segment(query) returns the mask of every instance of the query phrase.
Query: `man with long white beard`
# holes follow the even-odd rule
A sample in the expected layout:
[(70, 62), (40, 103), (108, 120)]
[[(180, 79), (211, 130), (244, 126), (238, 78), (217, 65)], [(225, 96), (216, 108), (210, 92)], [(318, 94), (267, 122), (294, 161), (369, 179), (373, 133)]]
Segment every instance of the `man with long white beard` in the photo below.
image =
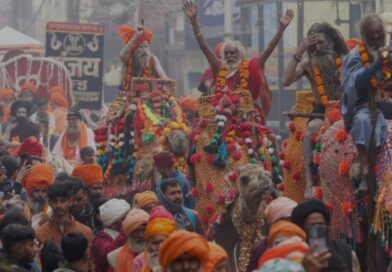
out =
[(153, 78), (158, 78), (167, 79), (167, 76), (160, 63), (157, 57), (150, 52), (150, 46), (153, 38), (153, 34), (149, 28), (140, 25), (135, 29), (127, 25), (121, 25), (118, 30), (119, 35), (124, 45), (120, 53), (120, 56), (123, 64), (122, 81), (122, 91), (129, 91), (130, 89), (131, 80), (133, 77), (146, 78), (148, 79)]
[(146, 229), (144, 235), (146, 243), (146, 250), (135, 258), (132, 269), (133, 272), (161, 272), (162, 269), (159, 263), (158, 256), (160, 246), (176, 229), (174, 218), (163, 206), (155, 206), (151, 211)]
[(144, 211), (140, 209), (136, 208), (130, 211), (127, 215), (125, 219), (122, 223), (122, 230), (128, 238), (126, 243), (124, 245), (109, 253), (107, 256), (108, 261), (113, 270), (117, 272), (123, 272), (132, 271), (132, 267), (135, 257), (139, 254), (144, 251), (145, 247), (145, 243), (144, 234), (148, 220), (148, 214)]
[(183, 9), (190, 21), (197, 41), (201, 49), (208, 61), (214, 74), (216, 88), (215, 93), (220, 92), (226, 88), (234, 91), (237, 89), (245, 89), (250, 91), (252, 95), (256, 109), (258, 109), (258, 122), (264, 124), (271, 107), (271, 93), (264, 72), (264, 67), (267, 60), (278, 44), (282, 36), (284, 31), (293, 19), (294, 15), (293, 10), (287, 10), (285, 15), (279, 19), (279, 29), (264, 51), (257, 56), (248, 60), (246, 58), (246, 53), (242, 44), (237, 41), (226, 41), (223, 46), (221, 59), (218, 58), (214, 52), (208, 45), (203, 35), (197, 20), (197, 8), (191, 0), (185, 0)]
[[(314, 113), (325, 114), (325, 107), (329, 100), (339, 100), (341, 95), (340, 84), (340, 69), (343, 57), (348, 51), (341, 33), (327, 23), (314, 23), (309, 30), (307, 37), (293, 55), (292, 59), (284, 73), (283, 84), (287, 87), (304, 76), (309, 80), (315, 101)], [(323, 123), (323, 118), (311, 118), (308, 123), (303, 143), (306, 174), (306, 182), (305, 197), (312, 197), (312, 136), (318, 133)], [(308, 57), (302, 61), (302, 56), (307, 52)]]
[(343, 64), (342, 75), (342, 86), (344, 90), (341, 109), (346, 128), (351, 131), (352, 138), (357, 147), (362, 179), (363, 190), (367, 190), (366, 183), (369, 162), (369, 157), (373, 157), (372, 162), (375, 162), (374, 153), (370, 154), (370, 152), (376, 152), (384, 143), (388, 134), (388, 130), (383, 113), (389, 113), (391, 94), (385, 89), (391, 81), (384, 69), (391, 69), (391, 48), (385, 48), (386, 34), (382, 20), (376, 15), (371, 15), (362, 19), (360, 27), (361, 36), (364, 43), (359, 45), (348, 54)]
[(91, 146), (95, 149), (94, 132), (89, 128), (82, 122), (82, 117), (80, 113), (77, 109), (71, 109), (67, 115), (68, 125), (64, 132), (60, 136), (52, 151), (53, 154), (64, 157), (64, 159), (68, 160), (72, 165), (80, 164), (79, 150), (86, 146)]

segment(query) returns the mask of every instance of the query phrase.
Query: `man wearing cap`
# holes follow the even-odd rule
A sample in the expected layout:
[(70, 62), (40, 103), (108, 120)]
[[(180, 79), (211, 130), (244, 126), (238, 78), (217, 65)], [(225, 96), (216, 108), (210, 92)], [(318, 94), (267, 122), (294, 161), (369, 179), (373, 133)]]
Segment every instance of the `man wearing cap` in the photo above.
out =
[(204, 268), (204, 272), (224, 272), (228, 271), (227, 267), (228, 259), (228, 255), (226, 251), (220, 246), (217, 244), (212, 242), (208, 242), (209, 248), (208, 256), (208, 260)]
[(28, 203), (32, 216), (32, 226), (35, 230), (39, 226), (46, 222), (49, 218), (50, 211), (47, 198), (47, 191), (50, 185), (52, 185), (54, 181), (54, 171), (53, 167), (47, 164), (37, 164), (32, 167), (30, 172), (25, 178), (24, 185), (30, 198)]
[(82, 122), (82, 117), (80, 113), (77, 109), (71, 109), (68, 113), (67, 118), (68, 122), (68, 126), (61, 134), (56, 144), (53, 149), (52, 153), (55, 155), (59, 155), (63, 157), (70, 162), (75, 165), (80, 163), (79, 151), (81, 147), (89, 146), (93, 147), (95, 151), (94, 132), (89, 128)]
[(9, 141), (12, 143), (21, 143), (26, 139), (32, 136), (39, 138), (39, 130), (37, 126), (32, 122), (29, 119), (30, 112), (31, 108), (31, 104), (26, 101), (16, 100), (11, 106), (11, 114), (14, 119), (6, 128), (5, 132), (4, 139)]
[(122, 223), (122, 230), (128, 238), (127, 242), (121, 247), (115, 250), (108, 254), (107, 258), (109, 263), (115, 272), (124, 272), (133, 271), (132, 267), (135, 257), (139, 254), (144, 251), (145, 247), (145, 241), (144, 234), (149, 216), (146, 212), (140, 209), (136, 208), (130, 211), (127, 215), (125, 219)]
[(154, 154), (154, 162), (155, 166), (161, 177), (156, 183), (156, 192), (159, 198), (162, 193), (160, 189), (160, 184), (162, 183), (162, 179), (173, 178), (177, 180), (180, 184), (184, 199), (184, 206), (190, 209), (194, 209), (196, 205), (196, 201), (191, 194), (189, 188), (189, 182), (183, 173), (178, 170), (175, 165), (175, 158), (173, 153), (166, 151)]
[(105, 228), (100, 232), (96, 236), (94, 243), (94, 258), (96, 266), (96, 272), (107, 272), (109, 267), (107, 255), (114, 250), (121, 247), (126, 243), (128, 238), (126, 234), (122, 230), (122, 223), (130, 210), (130, 206), (125, 200), (121, 199), (113, 198), (103, 204), (99, 208), (99, 212), (100, 218)]
[(171, 234), (167, 240), (160, 246), (159, 255), (159, 261), (164, 272), (195, 272), (202, 271), (203, 268), (208, 261), (209, 247), (206, 239), (200, 235), (190, 232), (182, 230), (178, 230)]
[[(264, 210), (264, 214), (268, 224), (271, 225), (281, 220), (291, 220), (291, 214), (293, 210), (297, 205), (296, 202), (286, 197), (281, 196), (275, 199), (268, 204)], [(246, 271), (249, 272), (253, 271), (257, 269), (257, 263), (259, 259), (267, 249), (268, 247), (267, 239), (263, 239), (255, 245), (252, 249), (251, 256), (250, 254), (249, 264)]]
[(29, 102), (29, 103), (33, 104), (37, 96), (38, 90), (37, 86), (32, 82), (27, 82), (20, 86), (20, 90), (19, 99), (25, 101)]
[(176, 229), (174, 218), (163, 206), (155, 206), (151, 211), (148, 221), (144, 236), (147, 246), (145, 251), (137, 256), (134, 261), (132, 269), (133, 272), (150, 272), (161, 271), (161, 267), (159, 263), (158, 257), (160, 245), (168, 238), (170, 234), (174, 232)]
[[(355, 253), (351, 249), (349, 245), (344, 241), (330, 239), (328, 234), (330, 222), (330, 213), (326, 205), (321, 201), (315, 199), (311, 199), (301, 203), (293, 209), (291, 217), (292, 222), (305, 230), (310, 227), (316, 225), (324, 225), (326, 231), (325, 236), (327, 240), (328, 249), (332, 256), (328, 260), (325, 268), (337, 271), (360, 271), (358, 260)], [(306, 259), (306, 261), (314, 262), (318, 262), (317, 258), (322, 258), (324, 254), (319, 254), (316, 256), (307, 256), (311, 259)], [(306, 268), (306, 263), (304, 263), (304, 267)]]
[(96, 200), (100, 198), (104, 179), (103, 174), (103, 170), (99, 165), (95, 164), (83, 164), (74, 168), (72, 176), (79, 178), (84, 182), (86, 188), (87, 196), (91, 204)]
[(158, 203), (158, 198), (156, 194), (154, 192), (150, 191), (144, 191), (144, 192), (136, 194), (134, 198), (134, 205), (139, 208), (147, 212), (148, 214)]

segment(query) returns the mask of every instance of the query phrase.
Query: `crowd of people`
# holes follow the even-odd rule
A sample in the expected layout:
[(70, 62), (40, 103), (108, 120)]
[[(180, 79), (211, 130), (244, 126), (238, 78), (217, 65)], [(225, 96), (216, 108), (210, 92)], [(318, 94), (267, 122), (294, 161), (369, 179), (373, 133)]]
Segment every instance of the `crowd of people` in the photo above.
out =
[[(153, 154), (154, 169), (157, 174), (151, 190), (124, 196), (107, 198), (102, 191), (107, 178), (97, 159), (97, 148), (93, 128), (77, 108), (69, 107), (62, 88), (52, 87), (43, 94), (33, 82), (26, 82), (16, 91), (9, 88), (0, 90), (2, 139), (0, 143), (0, 271), (69, 272), (89, 271), (104, 272), (126, 272), (234, 271), (230, 265), (229, 252), (209, 238), (198, 214), (195, 210), (198, 203), (192, 189), (195, 182), (176, 166), (176, 155), (169, 151), (160, 151)], [(317, 114), (323, 114), (329, 100), (339, 100), (343, 92), (342, 112), (347, 130), (351, 131), (357, 148), (362, 169), (359, 188), (367, 192), (367, 166), (371, 157), (368, 152), (374, 151), (385, 142), (387, 133), (382, 102), (389, 99), (390, 81), (380, 80), (378, 76), (388, 60), (389, 49), (385, 49), (385, 30), (381, 19), (375, 15), (362, 19), (361, 30), (363, 43), (359, 42), (349, 51), (340, 32), (325, 23), (313, 25), (303, 43), (296, 51), (283, 76), (283, 83), (288, 86), (303, 76), (310, 81), (315, 99), (315, 117), (308, 122), (304, 142), (306, 177), (306, 199), (312, 196), (311, 139), (324, 123)], [(312, 198), (299, 203), (283, 196), (269, 196), (260, 212), (265, 220), (258, 240), (252, 242), (250, 254), (246, 256), (247, 266), (240, 271), (293, 271), (297, 272), (342, 271), (360, 271), (367, 265), (364, 260), (359, 261), (356, 252), (344, 241), (335, 239), (330, 235), (331, 209), (322, 201)], [(208, 47), (197, 21), (197, 7), (190, 1), (184, 1), (184, 10), (192, 25), (197, 40), (211, 67), (202, 78), (201, 87), (207, 94), (212, 86), (215, 93), (230, 95), (232, 89), (241, 88), (249, 90), (255, 103), (254, 122), (264, 125), (271, 106), (271, 95), (263, 70), (266, 62), (293, 18), (293, 11), (289, 10), (279, 19), (280, 28), (266, 49), (257, 56), (247, 61), (242, 45), (236, 42), (226, 42), (215, 52)], [(130, 92), (131, 86), (127, 76), (142, 77), (147, 74), (166, 79), (166, 75), (157, 58), (149, 53), (152, 34), (142, 26), (126, 39), (121, 55), (124, 64), (122, 92)], [(383, 83), (381, 96), (369, 93), (369, 87), (377, 87), (377, 80)], [(207, 153), (219, 153), (216, 140), (205, 148)], [(249, 184), (249, 178), (237, 177), (239, 184)], [(129, 56), (130, 49), (139, 61), (134, 63)], [(238, 251), (241, 245), (232, 244), (232, 251)], [(223, 108), (221, 116), (227, 119), (227, 108)], [(251, 144), (252, 140), (249, 133), (244, 143)], [(273, 184), (271, 176), (267, 173), (268, 184)], [(226, 167), (223, 158), (218, 167)]]

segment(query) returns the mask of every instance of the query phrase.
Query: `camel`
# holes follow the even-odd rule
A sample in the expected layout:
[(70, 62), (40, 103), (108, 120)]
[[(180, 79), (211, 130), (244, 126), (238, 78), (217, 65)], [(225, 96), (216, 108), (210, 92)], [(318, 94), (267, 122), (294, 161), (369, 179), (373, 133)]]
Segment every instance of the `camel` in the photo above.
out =
[(214, 237), (215, 242), (223, 247), (229, 255), (229, 271), (246, 271), (249, 260), (249, 255), (254, 244), (262, 238), (261, 233), (265, 226), (265, 222), (261, 212), (265, 206), (264, 197), (275, 192), (270, 173), (261, 166), (257, 164), (247, 164), (239, 168), (238, 172), (237, 187), (238, 193), (234, 201), (227, 207), (226, 211), (223, 215), (221, 224), (215, 226)]

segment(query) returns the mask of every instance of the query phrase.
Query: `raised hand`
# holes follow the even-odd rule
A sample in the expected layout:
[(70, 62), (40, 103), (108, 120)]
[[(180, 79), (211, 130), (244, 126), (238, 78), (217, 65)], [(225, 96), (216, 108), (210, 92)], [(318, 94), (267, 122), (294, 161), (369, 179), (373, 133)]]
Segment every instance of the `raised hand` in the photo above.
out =
[(193, 4), (194, 3), (190, 0), (184, 0), (183, 3), (183, 9), (186, 15), (189, 19), (195, 19), (197, 15), (197, 6)]
[(291, 22), (294, 17), (294, 11), (291, 9), (287, 9), (285, 15), (281, 16), (279, 19), (280, 26), (283, 28), (286, 28)]

